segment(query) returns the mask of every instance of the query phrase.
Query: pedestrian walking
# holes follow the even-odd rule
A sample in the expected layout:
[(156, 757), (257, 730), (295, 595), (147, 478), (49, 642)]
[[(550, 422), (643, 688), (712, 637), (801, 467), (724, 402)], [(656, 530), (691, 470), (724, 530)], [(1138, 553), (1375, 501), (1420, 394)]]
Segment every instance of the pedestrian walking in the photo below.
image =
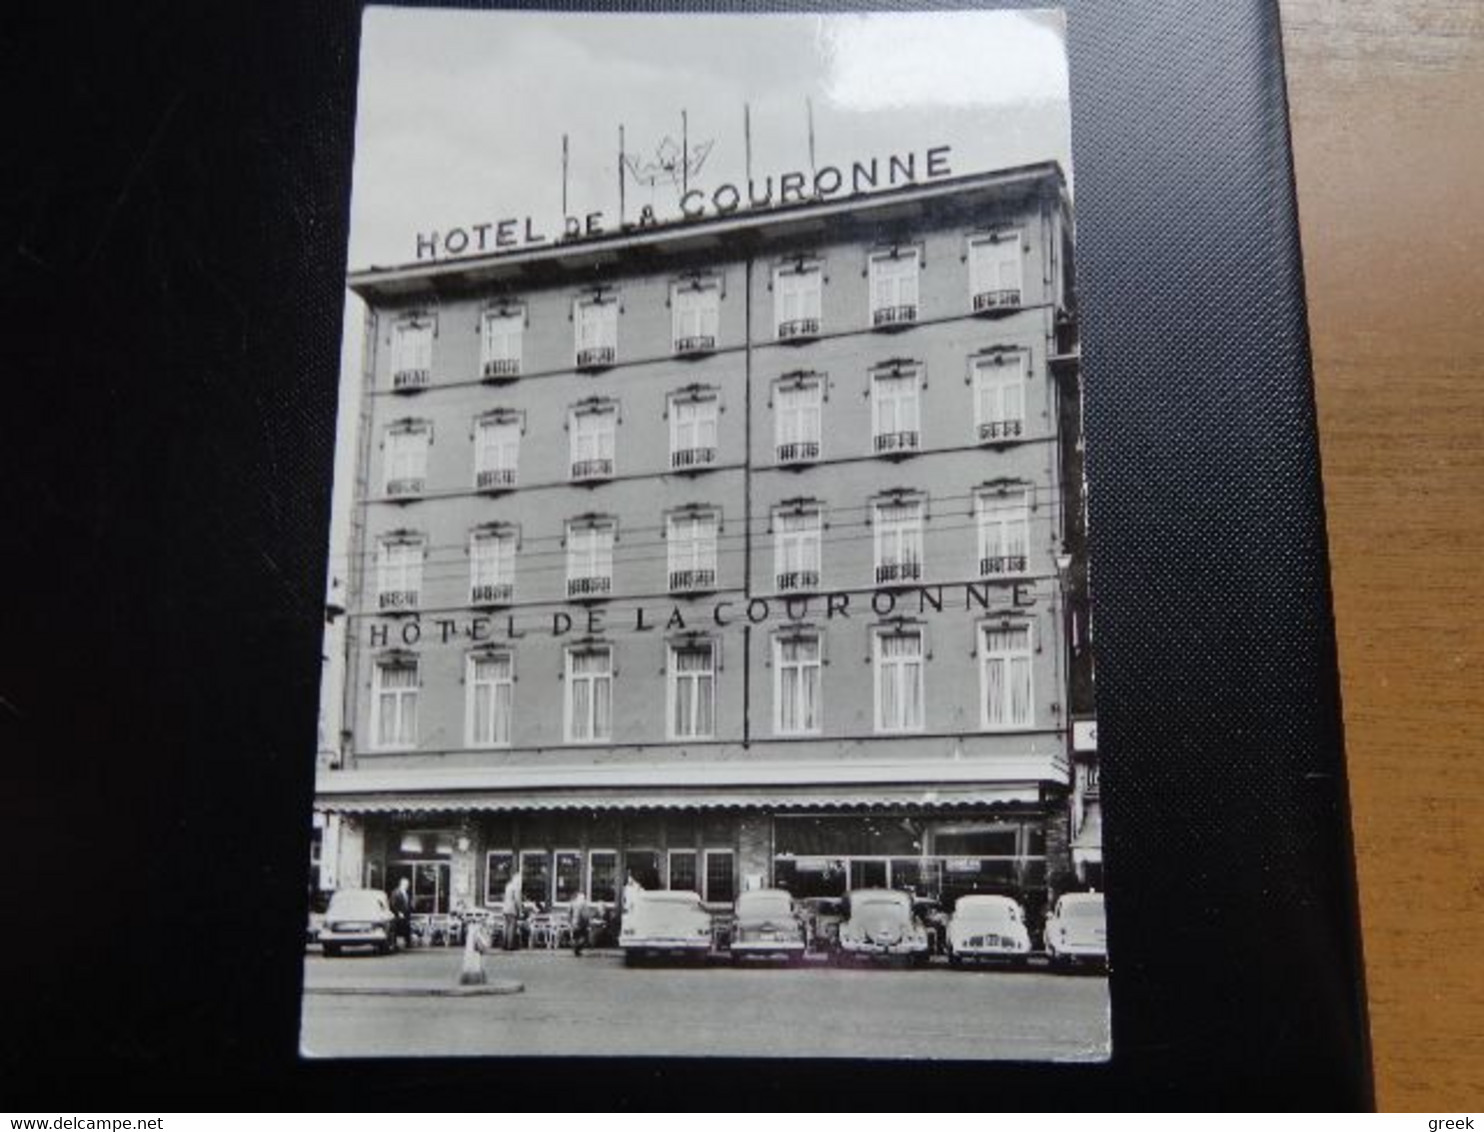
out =
[(412, 947), (410, 881), (404, 876), (390, 896), (390, 903), (394, 918), (394, 936), (396, 941), (401, 941), (404, 950)]
[(570, 931), (574, 957), (581, 957), (584, 948), (590, 946), (591, 908), (582, 892), (578, 891), (573, 896), (569, 905)]

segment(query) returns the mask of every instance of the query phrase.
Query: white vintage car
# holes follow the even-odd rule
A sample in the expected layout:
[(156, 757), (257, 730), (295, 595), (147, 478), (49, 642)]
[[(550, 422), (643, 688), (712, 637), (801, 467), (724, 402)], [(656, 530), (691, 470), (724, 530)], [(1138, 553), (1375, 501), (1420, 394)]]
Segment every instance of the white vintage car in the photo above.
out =
[(946, 944), (950, 965), (958, 968), (966, 962), (1000, 961), (1022, 966), (1026, 964), (1030, 951), (1029, 936), (1022, 907), (1011, 897), (993, 895), (966, 895), (959, 898), (947, 928)]
[(627, 965), (632, 965), (642, 956), (686, 956), (703, 960), (710, 952), (712, 941), (711, 916), (704, 907), (698, 893), (691, 891), (660, 891), (638, 890), (633, 893), (631, 905), (623, 915), (619, 941)]
[(837, 956), (843, 960), (867, 958), (896, 958), (924, 964), (929, 960), (929, 943), (927, 932), (914, 916), (912, 897), (904, 892), (885, 889), (861, 889), (848, 893), (848, 917), (839, 927)]
[(1107, 960), (1104, 894), (1094, 892), (1066, 893), (1059, 898), (1046, 921), (1045, 934), (1045, 950), (1053, 968), (1065, 967), (1080, 963), (1101, 964)]
[(318, 935), (323, 953), (326, 957), (338, 956), (345, 947), (367, 946), (382, 954), (388, 954), (394, 947), (394, 917), (385, 894), (377, 890), (361, 889), (341, 889), (333, 895), (327, 908)]
[(805, 933), (803, 923), (788, 892), (780, 889), (758, 889), (742, 893), (736, 900), (730, 946), (730, 952), (734, 959), (765, 958), (792, 960), (802, 956), (805, 948)]

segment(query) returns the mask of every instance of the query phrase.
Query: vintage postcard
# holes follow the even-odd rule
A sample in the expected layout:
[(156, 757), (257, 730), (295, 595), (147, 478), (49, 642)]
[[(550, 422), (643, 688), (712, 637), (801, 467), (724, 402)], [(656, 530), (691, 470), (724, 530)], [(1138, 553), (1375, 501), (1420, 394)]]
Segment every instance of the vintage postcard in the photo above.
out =
[(1103, 1060), (1111, 1052), (1085, 501), (1066, 24), (1060, 10), (806, 15), (585, 14), (383, 8), (364, 17), (321, 739), (314, 806), (302, 1043), (307, 1056), (599, 1055)]

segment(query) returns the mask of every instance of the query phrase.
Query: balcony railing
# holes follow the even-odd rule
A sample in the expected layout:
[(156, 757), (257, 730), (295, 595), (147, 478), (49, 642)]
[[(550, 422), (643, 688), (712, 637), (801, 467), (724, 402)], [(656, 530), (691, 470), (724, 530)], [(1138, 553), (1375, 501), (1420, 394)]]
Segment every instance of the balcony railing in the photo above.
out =
[(504, 604), (510, 602), (513, 596), (513, 583), (483, 583), (471, 585), (470, 598), (472, 605), (485, 605)]
[(1017, 289), (1002, 289), (975, 293), (972, 298), (972, 307), (974, 314), (992, 311), (1018, 308), (1021, 304), (1021, 291)]
[(569, 578), (567, 584), (567, 592), (569, 597), (590, 597), (605, 596), (612, 592), (612, 577), (607, 575), (576, 577)]
[(397, 370), (393, 375), (392, 386), (394, 391), (410, 391), (419, 390), (427, 387), (430, 381), (430, 371), (425, 368)]
[(977, 429), (978, 439), (982, 442), (990, 442), (1017, 438), (1023, 435), (1024, 426), (1022, 421), (1017, 419), (981, 422)]
[(586, 480), (603, 479), (612, 477), (614, 470), (614, 461), (610, 458), (595, 458), (575, 461), (571, 464), (571, 480)]
[(378, 605), (381, 610), (415, 609), (419, 603), (419, 594), (417, 590), (392, 590), (380, 592), (378, 596)]
[(1019, 573), (1023, 573), (1027, 567), (1027, 557), (1023, 555), (1003, 555), (982, 557), (980, 561), (980, 575), (985, 577)]
[(677, 469), (692, 469), (709, 466), (715, 463), (717, 456), (717, 448), (708, 446), (675, 449), (671, 455), (671, 467)]
[(612, 346), (597, 346), (579, 349), (576, 353), (576, 368), (585, 369), (604, 367), (614, 365), (616, 358), (616, 349)]
[(709, 353), (714, 351), (716, 347), (716, 340), (714, 335), (691, 335), (677, 338), (674, 343), (674, 353), (678, 355), (689, 355)]
[(520, 373), (521, 365), (519, 358), (485, 359), (482, 368), (483, 378), (487, 380), (495, 380), (518, 377)]
[(777, 445), (776, 452), (778, 463), (796, 463), (811, 462), (817, 460), (820, 454), (820, 445), (818, 441), (796, 441)]
[(669, 589), (674, 592), (705, 590), (714, 588), (716, 581), (716, 571), (712, 568), (690, 568), (692, 569), (672, 570), (669, 574)]
[(886, 453), (916, 451), (919, 447), (919, 432), (915, 430), (906, 430), (876, 434), (874, 438), (874, 447), (877, 454)]
[(907, 325), (915, 322), (917, 318), (917, 306), (913, 304), (901, 304), (901, 305), (882, 307), (873, 310), (872, 318), (873, 326), (879, 328)]
[(817, 589), (820, 583), (820, 573), (816, 570), (795, 570), (777, 573), (776, 578), (776, 589), (780, 592), (790, 592)]
[(386, 494), (390, 497), (398, 497), (417, 496), (423, 493), (425, 480), (421, 477), (402, 477), (389, 480), (386, 485)]
[(516, 469), (512, 467), (499, 467), (481, 470), (476, 474), (476, 486), (478, 490), (495, 490), (513, 487), (516, 485)]
[(878, 564), (875, 569), (875, 577), (878, 585), (893, 583), (914, 581), (920, 579), (922, 571), (920, 562), (906, 562), (886, 563)]
[(803, 318), (779, 322), (777, 329), (777, 339), (782, 340), (796, 340), (817, 337), (820, 332), (820, 320), (816, 318)]

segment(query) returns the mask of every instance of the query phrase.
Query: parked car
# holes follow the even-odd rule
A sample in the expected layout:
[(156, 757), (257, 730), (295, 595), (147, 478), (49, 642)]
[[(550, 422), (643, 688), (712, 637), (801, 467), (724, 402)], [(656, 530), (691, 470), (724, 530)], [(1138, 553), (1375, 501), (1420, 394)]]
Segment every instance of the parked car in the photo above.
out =
[(798, 904), (805, 931), (807, 951), (830, 954), (836, 949), (839, 926), (845, 918), (845, 900), (839, 897), (810, 897), (800, 900)]
[(803, 955), (806, 941), (804, 925), (789, 893), (780, 889), (758, 889), (742, 893), (735, 902), (730, 945), (730, 952), (734, 958), (771, 958), (794, 960)]
[(332, 894), (317, 890), (310, 893), (306, 938), (306, 945), (314, 945), (318, 943), (325, 916), (324, 915)]
[(698, 893), (691, 891), (665, 891), (639, 890), (634, 893), (632, 905), (623, 916), (619, 942), (626, 964), (633, 965), (640, 956), (680, 956), (704, 958), (710, 951), (712, 938), (711, 917), (704, 907)]
[(1024, 967), (1029, 957), (1030, 941), (1023, 910), (1016, 900), (1006, 896), (988, 895), (965, 895), (958, 900), (947, 928), (947, 950), (951, 966), (960, 967), (964, 962), (1005, 961)]
[(394, 945), (394, 917), (384, 893), (369, 889), (342, 889), (333, 894), (318, 935), (323, 953), (327, 957), (337, 956), (345, 947), (368, 946), (382, 954), (390, 952)]
[(926, 963), (929, 956), (928, 931), (914, 918), (912, 897), (908, 893), (885, 889), (862, 889), (853, 891), (847, 896), (847, 917), (839, 929), (837, 954), (844, 959), (867, 958), (901, 958), (917, 963)]
[(1047, 919), (1044, 936), (1046, 952), (1053, 967), (1065, 967), (1080, 963), (1102, 964), (1106, 962), (1106, 925), (1104, 899), (1102, 892), (1066, 893), (1059, 898)]

